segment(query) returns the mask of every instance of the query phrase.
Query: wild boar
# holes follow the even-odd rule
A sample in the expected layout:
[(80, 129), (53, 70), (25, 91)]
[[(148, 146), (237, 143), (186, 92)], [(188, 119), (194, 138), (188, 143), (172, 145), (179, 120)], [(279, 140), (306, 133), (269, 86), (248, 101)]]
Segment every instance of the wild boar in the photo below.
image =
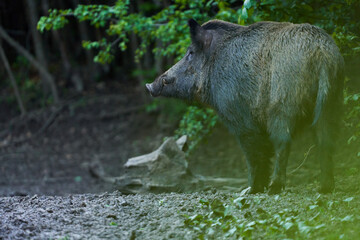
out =
[[(321, 192), (328, 192), (334, 189), (333, 164), (332, 157), (336, 130), (338, 126), (342, 101), (342, 92), (344, 76), (344, 61), (334, 41), (324, 30), (309, 24), (294, 24), (286, 22), (260, 22), (247, 26), (243, 26), (213, 19), (200, 26), (194, 19), (188, 21), (192, 42), (184, 57), (167, 71), (146, 87), (152, 96), (165, 96), (198, 101), (214, 108), (224, 123), (238, 139), (247, 160), (251, 193), (262, 192), (269, 187), (269, 193), (279, 193), (285, 186), (287, 165), (291, 142), (294, 136), (306, 128), (313, 129), (317, 136), (318, 156), (321, 168)], [(272, 156), (275, 162), (272, 178), (270, 177), (271, 161)]]

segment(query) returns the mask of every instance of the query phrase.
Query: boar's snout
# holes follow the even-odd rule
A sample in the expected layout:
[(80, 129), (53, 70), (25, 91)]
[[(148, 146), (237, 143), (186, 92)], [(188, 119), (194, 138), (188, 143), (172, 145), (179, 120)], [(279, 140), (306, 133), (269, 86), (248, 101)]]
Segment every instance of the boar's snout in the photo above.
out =
[(161, 95), (162, 91), (164, 86), (173, 83), (175, 80), (176, 79), (172, 77), (168, 77), (167, 75), (161, 75), (161, 76), (157, 78), (154, 82), (150, 84), (146, 84), (146, 87), (148, 91), (151, 95), (151, 96), (156, 97), (160, 95)]
[(162, 91), (163, 85), (159, 79), (156, 79), (153, 83), (149, 84), (148, 82), (146, 85), (146, 87), (148, 91), (152, 97), (156, 97), (160, 95)]
[(152, 97), (155, 97), (159, 95), (156, 95), (154, 90), (153, 87), (153, 83), (149, 84), (151, 83), (147, 83), (146, 86), (147, 91), (149, 92)]

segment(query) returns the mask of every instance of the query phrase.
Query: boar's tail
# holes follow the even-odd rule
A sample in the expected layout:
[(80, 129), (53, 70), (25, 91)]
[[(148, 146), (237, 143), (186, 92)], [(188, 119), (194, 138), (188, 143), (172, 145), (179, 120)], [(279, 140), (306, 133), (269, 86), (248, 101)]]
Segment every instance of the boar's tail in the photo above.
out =
[(320, 73), (318, 85), (318, 90), (317, 97), (315, 105), (314, 114), (314, 118), (312, 124), (312, 126), (314, 126), (318, 120), (321, 114), (323, 106), (324, 106), (326, 99), (328, 95), (329, 87), (329, 78), (328, 74), (326, 70), (326, 67), (322, 66), (320, 70)]

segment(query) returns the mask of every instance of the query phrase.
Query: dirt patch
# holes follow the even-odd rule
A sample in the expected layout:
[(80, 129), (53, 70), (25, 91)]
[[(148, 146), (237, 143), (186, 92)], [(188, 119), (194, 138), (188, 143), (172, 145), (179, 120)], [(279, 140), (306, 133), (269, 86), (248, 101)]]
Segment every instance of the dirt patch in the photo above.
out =
[(337, 193), (322, 195), (317, 194), (313, 184), (292, 187), (279, 195), (258, 194), (249, 196), (243, 196), (239, 193), (223, 193), (213, 190), (197, 193), (178, 193), (125, 195), (117, 191), (100, 195), (88, 194), (61, 196), (46, 196), (6, 197), (0, 198), (0, 239), (202, 239), (237, 239), (242, 236), (258, 239), (280, 239), (288, 238), (299, 239), (328, 238), (335, 239), (339, 238), (352, 239), (359, 234), (360, 224), (359, 212), (360, 190), (358, 184), (360, 176), (359, 171), (339, 182)]
[(178, 239), (191, 238), (192, 234), (185, 231), (182, 214), (191, 214), (204, 194), (169, 194), (123, 195), (117, 191), (111, 194), (95, 195), (86, 194), (82, 195), (72, 195), (65, 197), (36, 196), (5, 198), (1, 198), (0, 202), (2, 207), (0, 211), (1, 219), (0, 238), (9, 239), (67, 239), (85, 239), (89, 238), (96, 239), (160, 239), (174, 238)]

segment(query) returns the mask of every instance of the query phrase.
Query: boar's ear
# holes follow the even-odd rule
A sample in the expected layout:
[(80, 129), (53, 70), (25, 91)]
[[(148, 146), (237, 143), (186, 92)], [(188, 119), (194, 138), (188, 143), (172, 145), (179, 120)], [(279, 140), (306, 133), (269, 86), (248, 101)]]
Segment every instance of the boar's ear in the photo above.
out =
[(194, 19), (190, 19), (188, 22), (188, 24), (190, 28), (190, 32), (192, 40), (196, 40), (197, 35), (200, 30), (201, 32), (201, 27)]
[(212, 39), (212, 34), (208, 31), (202, 28), (194, 19), (190, 19), (188, 22), (188, 24), (190, 28), (190, 32), (192, 41), (195, 45), (201, 49), (205, 48), (206, 49), (210, 47)]

